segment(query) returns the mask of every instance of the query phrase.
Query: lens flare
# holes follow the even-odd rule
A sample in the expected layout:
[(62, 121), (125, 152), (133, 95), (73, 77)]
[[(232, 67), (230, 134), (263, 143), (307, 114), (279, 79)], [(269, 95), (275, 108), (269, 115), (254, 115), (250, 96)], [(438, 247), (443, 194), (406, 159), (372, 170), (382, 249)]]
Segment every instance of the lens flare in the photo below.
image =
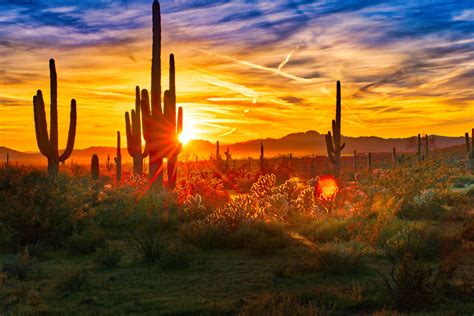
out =
[(316, 187), (315, 194), (317, 198), (325, 200), (330, 200), (334, 199), (334, 198), (337, 193), (339, 189), (338, 185), (334, 177), (330, 175), (326, 175), (328, 176), (320, 176), (317, 182)]

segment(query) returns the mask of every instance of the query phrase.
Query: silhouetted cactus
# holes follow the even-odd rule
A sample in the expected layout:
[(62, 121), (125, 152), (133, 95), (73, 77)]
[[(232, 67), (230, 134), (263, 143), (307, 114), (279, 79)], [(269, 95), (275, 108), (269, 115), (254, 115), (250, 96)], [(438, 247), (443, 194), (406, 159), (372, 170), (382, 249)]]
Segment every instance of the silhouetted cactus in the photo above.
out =
[(218, 163), (221, 159), (220, 152), (220, 146), (219, 141), (216, 141), (216, 160)]
[(112, 164), (110, 160), (110, 154), (107, 155), (106, 164), (106, 169), (109, 173), (111, 171), (113, 167), (112, 168)]
[(398, 165), (401, 161), (401, 156), (398, 156), (396, 152), (396, 148), (394, 146), (392, 149), (392, 162), (394, 166)]
[(142, 151), (142, 135), (140, 107), (141, 107), (140, 93), (140, 89), (137, 85), (135, 92), (135, 109), (131, 111), (131, 121), (130, 118), (129, 112), (125, 113), (126, 130), (127, 148), (128, 152), (133, 158), (133, 165), (134, 175), (142, 175), (143, 171), (143, 158), (147, 156), (146, 149)]
[(93, 154), (91, 160), (91, 176), (93, 180), (98, 180), (99, 178), (99, 159), (97, 155), (95, 154)]
[(226, 160), (226, 165), (225, 167), (227, 171), (229, 168), (229, 163), (231, 159), (231, 155), (230, 150), (228, 147), (225, 152)]
[(357, 167), (358, 169), (357, 160), (357, 152), (355, 149), (353, 152), (353, 158), (354, 180), (357, 180)]
[(49, 174), (54, 176), (58, 173), (59, 163), (66, 160), (71, 154), (73, 150), (75, 138), (77, 114), (76, 111), (76, 100), (72, 98), (71, 102), (70, 123), (67, 144), (65, 151), (60, 156), (58, 152), (58, 132), (57, 103), (57, 76), (54, 59), (50, 59), (49, 63), (50, 73), (50, 89), (51, 96), (50, 119), (50, 134), (48, 138), (48, 135), (45, 108), (42, 91), (38, 89), (36, 96), (33, 97), (34, 115), (36, 137), (39, 150), (48, 160), (48, 170)]
[(176, 181), (176, 175), (177, 155), (181, 152), (182, 146), (179, 141), (178, 137), (182, 130), (183, 118), (183, 111), (180, 106), (176, 119), (176, 103), (175, 70), (174, 55), (170, 54), (170, 61), (169, 90), (165, 91), (164, 96), (164, 111), (162, 111), (161, 100), (161, 27), (160, 6), (157, 0), (153, 4), (153, 30), (152, 73), (151, 100), (151, 109), (147, 90), (142, 90), (141, 99), (141, 106), (143, 126), (143, 132), (146, 143), (146, 147), (149, 157), (149, 172), (154, 188), (161, 188), (163, 183), (163, 158), (168, 158), (168, 180), (170, 188), (174, 188)]
[(310, 175), (311, 179), (314, 179), (316, 176), (315, 160), (315, 156), (313, 153), (310, 163)]
[(469, 133), (465, 133), (466, 148), (468, 160), (468, 164), (470, 167), (471, 173), (474, 174), (474, 127), (471, 131), (471, 142), (469, 139)]
[(264, 159), (264, 149), (263, 142), (261, 142), (260, 145), (260, 170), (263, 172), (265, 170)]
[(425, 136), (425, 159), (427, 159), (429, 155), (429, 138), (427, 133)]
[(116, 167), (116, 179), (117, 183), (120, 183), (121, 179), (121, 165), (122, 161), (121, 148), (121, 140), (120, 133), (121, 132), (117, 131), (117, 141), (116, 152), (116, 156), (114, 159)]
[(369, 152), (367, 158), (367, 168), (370, 173), (372, 169), (372, 157), (371, 152)]
[(338, 177), (340, 173), (341, 161), (341, 151), (345, 148), (345, 143), (341, 144), (341, 86), (340, 81), (337, 81), (337, 89), (336, 112), (336, 119), (332, 121), (332, 126), (333, 136), (330, 131), (324, 136), (326, 141), (328, 156), (329, 160), (334, 164), (335, 168), (335, 176)]
[(417, 152), (418, 160), (420, 163), (423, 159), (422, 154), (422, 149), (421, 136), (422, 135), (418, 134), (418, 147)]
[(9, 167), (9, 153), (7, 153), (6, 156), (5, 167)]

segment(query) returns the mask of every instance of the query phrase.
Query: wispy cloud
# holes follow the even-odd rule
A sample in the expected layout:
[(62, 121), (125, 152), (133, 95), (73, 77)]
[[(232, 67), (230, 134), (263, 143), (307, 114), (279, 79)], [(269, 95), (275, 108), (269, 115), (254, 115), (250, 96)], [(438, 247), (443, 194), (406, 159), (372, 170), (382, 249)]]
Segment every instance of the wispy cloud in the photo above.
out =
[[(343, 133), (349, 135), (408, 136), (420, 132), (459, 135), (472, 126), (474, 114), (474, 92), (472, 88), (474, 72), (474, 17), (469, 1), (439, 0), (428, 1), (376, 0), (361, 1), (265, 0), (162, 0), (163, 42), (163, 88), (167, 89), (167, 54), (174, 52), (177, 60), (178, 101), (185, 111), (185, 119), (201, 137), (213, 140), (225, 137), (227, 141), (239, 141), (258, 136), (278, 137), (290, 132), (312, 129), (324, 132), (330, 129), (330, 122), (334, 115), (335, 81), (341, 79), (343, 87)], [(151, 0), (83, 0), (2, 0), (0, 5), (0, 116), (4, 127), (0, 129), (0, 144), (25, 149), (35, 149), (34, 130), (31, 114), (31, 97), (39, 87), (48, 97), (49, 91), (47, 60), (52, 57), (56, 58), (59, 78), (60, 131), (67, 132), (69, 100), (74, 97), (78, 100), (79, 122), (77, 146), (113, 144), (116, 130), (123, 129), (124, 121), (123, 113), (133, 105), (135, 84), (147, 89), (150, 85), (151, 23)]]

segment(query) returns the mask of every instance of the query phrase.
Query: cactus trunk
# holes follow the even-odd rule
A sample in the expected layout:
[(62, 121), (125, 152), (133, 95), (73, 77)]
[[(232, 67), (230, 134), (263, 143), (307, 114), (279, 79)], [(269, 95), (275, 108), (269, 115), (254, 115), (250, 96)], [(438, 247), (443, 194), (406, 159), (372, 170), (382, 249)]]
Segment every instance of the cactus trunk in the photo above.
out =
[(120, 183), (121, 181), (121, 164), (122, 160), (121, 149), (121, 140), (120, 133), (121, 132), (117, 131), (117, 146), (116, 150), (117, 150), (115, 159), (116, 169), (116, 179), (117, 183)]
[(469, 133), (465, 133), (466, 148), (467, 154), (468, 163), (468, 167), (473, 175), (474, 175), (474, 127), (471, 131), (471, 142), (469, 138)]
[(91, 176), (93, 180), (98, 180), (99, 178), (99, 159), (97, 155), (95, 154), (94, 154), (91, 159)]
[(263, 142), (261, 142), (260, 151), (260, 169), (263, 173), (265, 169), (264, 160), (264, 149)]
[(64, 162), (72, 154), (75, 138), (77, 116), (76, 107), (76, 101), (72, 98), (71, 103), (70, 122), (66, 149), (60, 156), (58, 152), (58, 143), (57, 94), (57, 76), (54, 59), (50, 59), (49, 63), (50, 73), (51, 104), (50, 115), (50, 135), (48, 136), (45, 108), (42, 91), (38, 90), (36, 95), (33, 99), (34, 115), (37, 144), (40, 151), (48, 160), (48, 171), (50, 175), (55, 176), (58, 172), (60, 162)]
[(418, 161), (421, 162), (422, 160), (422, 155), (421, 146), (422, 148), (421, 140), (421, 136), (422, 135), (418, 134), (418, 147), (417, 151)]
[(427, 133), (425, 136), (425, 159), (428, 158), (429, 154), (429, 138)]
[(371, 172), (372, 168), (372, 157), (371, 152), (369, 152), (367, 158), (367, 168), (369, 173)]
[(357, 180), (357, 153), (355, 149), (353, 152), (353, 160), (354, 176), (354, 180)]
[(341, 153), (345, 146), (345, 143), (341, 144), (341, 86), (340, 81), (337, 81), (337, 88), (336, 111), (336, 116), (335, 120), (332, 120), (332, 128), (333, 134), (329, 131), (325, 136), (326, 143), (327, 147), (328, 157), (330, 161), (334, 164), (335, 174), (336, 177), (339, 177), (340, 173), (341, 163)]

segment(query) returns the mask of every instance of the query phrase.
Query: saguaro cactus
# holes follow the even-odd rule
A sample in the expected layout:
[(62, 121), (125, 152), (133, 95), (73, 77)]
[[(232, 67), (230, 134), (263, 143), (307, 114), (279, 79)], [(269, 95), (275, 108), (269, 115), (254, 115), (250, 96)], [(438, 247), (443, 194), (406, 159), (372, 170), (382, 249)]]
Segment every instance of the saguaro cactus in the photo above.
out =
[(50, 59), (49, 63), (50, 73), (50, 92), (51, 96), (50, 117), (50, 134), (48, 138), (48, 135), (45, 108), (42, 91), (38, 89), (36, 96), (33, 97), (34, 116), (37, 144), (40, 151), (48, 160), (48, 170), (49, 174), (54, 176), (58, 173), (59, 163), (65, 161), (72, 153), (75, 139), (77, 115), (76, 110), (76, 100), (72, 98), (71, 102), (70, 123), (67, 144), (65, 151), (60, 156), (58, 152), (58, 132), (57, 103), (57, 76), (54, 59)]
[(469, 139), (469, 133), (465, 133), (466, 148), (468, 160), (468, 164), (470, 167), (471, 173), (474, 174), (474, 127), (471, 132), (471, 142)]
[(260, 170), (263, 172), (265, 168), (264, 163), (264, 149), (263, 142), (261, 142), (260, 145)]
[(372, 157), (371, 152), (369, 152), (367, 158), (367, 168), (370, 173), (372, 169)]
[(392, 162), (394, 166), (398, 165), (401, 161), (401, 156), (398, 156), (396, 152), (396, 148), (394, 146), (392, 149)]
[(181, 107), (178, 111), (178, 116), (176, 119), (176, 103), (175, 74), (174, 55), (170, 55), (170, 85), (169, 90), (165, 91), (164, 98), (164, 112), (162, 111), (161, 100), (161, 27), (160, 6), (157, 0), (153, 3), (153, 35), (152, 68), (151, 105), (151, 109), (147, 90), (142, 90), (141, 99), (141, 106), (143, 125), (143, 132), (146, 142), (146, 147), (149, 157), (149, 172), (154, 188), (161, 188), (163, 183), (163, 158), (168, 158), (168, 178), (170, 187), (173, 188), (176, 181), (176, 171), (177, 157), (182, 147), (177, 137), (182, 130), (183, 112)]
[(421, 140), (421, 136), (422, 135), (418, 134), (418, 147), (417, 151), (418, 161), (421, 162), (422, 160), (422, 149), (421, 151), (422, 145)]
[(428, 158), (429, 154), (429, 138), (427, 133), (425, 136), (425, 159)]
[(5, 166), (8, 167), (9, 165), (9, 153), (6, 154), (6, 159)]
[(315, 155), (313, 154), (311, 159), (310, 162), (310, 175), (311, 179), (314, 179), (316, 176), (315, 160)]
[(93, 154), (91, 160), (91, 176), (93, 180), (98, 180), (99, 178), (99, 159), (97, 155), (98, 154)]
[(332, 120), (332, 128), (333, 134), (329, 131), (325, 136), (326, 143), (327, 147), (328, 157), (330, 161), (334, 164), (335, 168), (335, 176), (338, 177), (340, 173), (341, 159), (341, 151), (345, 148), (345, 143), (341, 144), (341, 86), (340, 81), (337, 81), (337, 89), (336, 112), (336, 116), (335, 120)]
[(355, 149), (353, 152), (353, 160), (354, 176), (354, 180), (357, 180), (357, 152)]
[(116, 167), (116, 179), (117, 183), (120, 183), (121, 179), (121, 164), (122, 160), (121, 149), (121, 140), (120, 133), (121, 132), (117, 131), (117, 141), (116, 156), (114, 159)]
[(228, 147), (225, 152), (226, 159), (226, 163), (225, 167), (227, 171), (229, 168), (229, 163), (231, 159), (231, 155), (230, 150)]
[(143, 158), (147, 156), (146, 149), (142, 151), (142, 134), (140, 108), (141, 107), (140, 90), (139, 86), (136, 86), (135, 95), (136, 93), (135, 102), (135, 110), (131, 109), (131, 121), (130, 118), (129, 112), (125, 113), (126, 130), (127, 148), (128, 152), (133, 158), (133, 169), (135, 175), (142, 175), (143, 171)]
[(216, 141), (216, 161), (218, 161), (219, 162), (221, 158), (220, 155), (220, 146), (219, 141)]

